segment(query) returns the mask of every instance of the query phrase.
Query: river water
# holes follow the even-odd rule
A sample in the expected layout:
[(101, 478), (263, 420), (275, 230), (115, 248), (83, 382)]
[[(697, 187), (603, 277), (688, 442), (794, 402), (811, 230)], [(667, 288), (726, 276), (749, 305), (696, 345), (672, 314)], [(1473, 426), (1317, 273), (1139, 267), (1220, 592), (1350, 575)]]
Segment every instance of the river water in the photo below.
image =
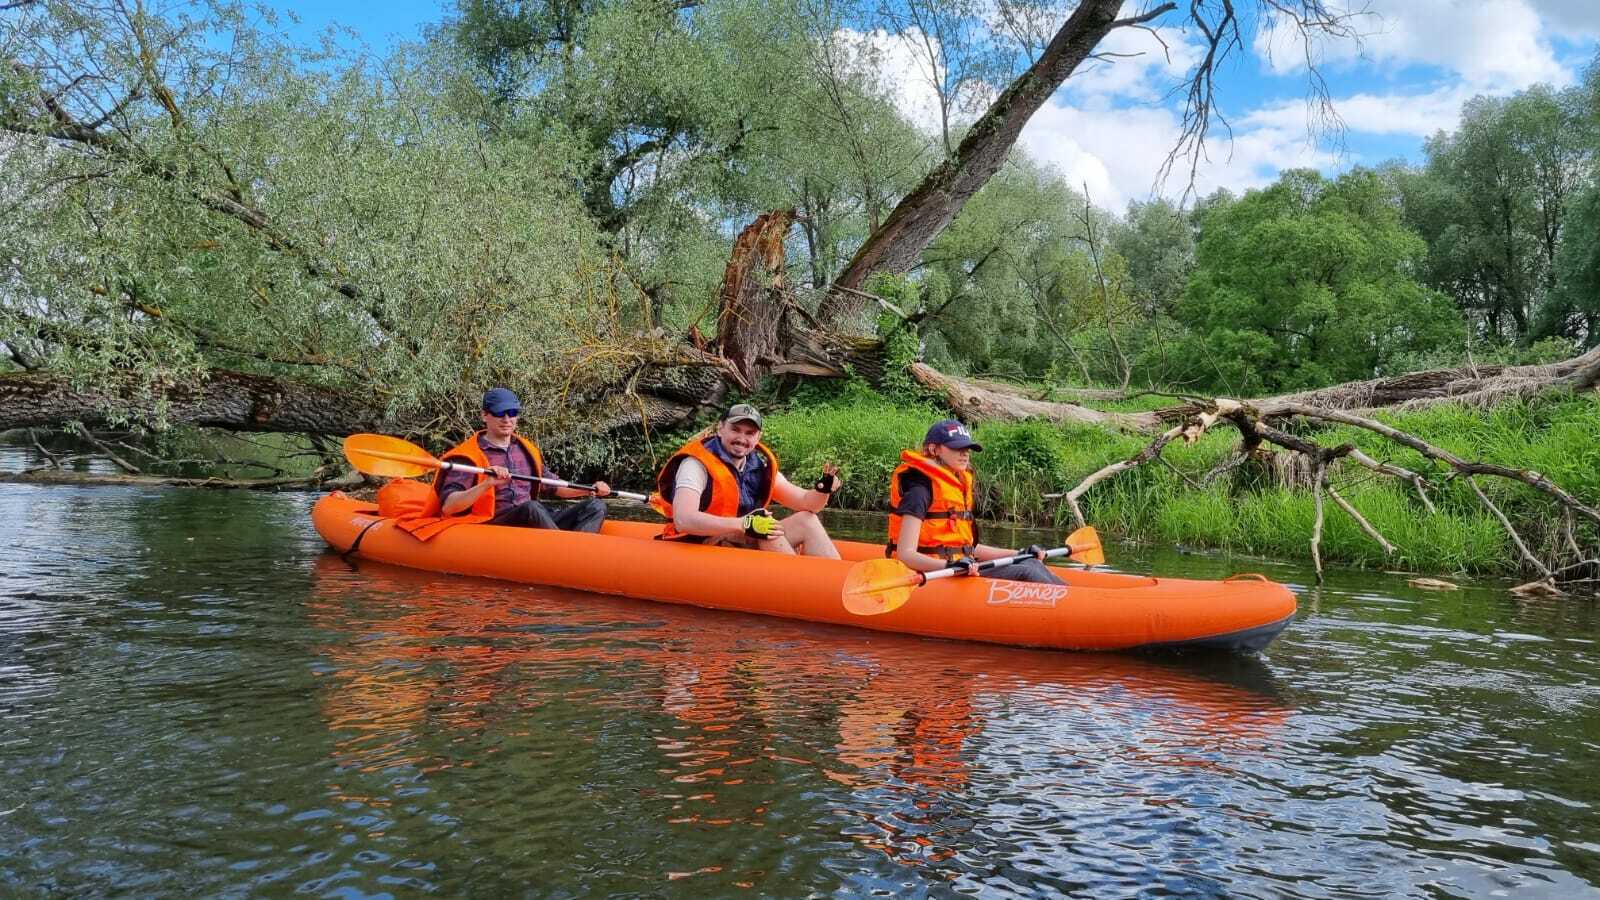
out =
[[(326, 551), (308, 521), (312, 495), (0, 485), (0, 895), (309, 896), (1153, 895), (1275, 897), (1596, 895), (1600, 877), (1600, 673), (1592, 602), (1518, 601), (1496, 584), (1437, 594), (1409, 588), (1403, 576), (1333, 570), (1319, 589), (1304, 569), (1255, 560), (1108, 546), (1116, 568), (1195, 578), (1258, 570), (1297, 589), (1300, 617), (1262, 656), (1157, 657), (1043, 652), (911, 638), (344, 562)], [(878, 519), (839, 517), (834, 529), (875, 537)]]

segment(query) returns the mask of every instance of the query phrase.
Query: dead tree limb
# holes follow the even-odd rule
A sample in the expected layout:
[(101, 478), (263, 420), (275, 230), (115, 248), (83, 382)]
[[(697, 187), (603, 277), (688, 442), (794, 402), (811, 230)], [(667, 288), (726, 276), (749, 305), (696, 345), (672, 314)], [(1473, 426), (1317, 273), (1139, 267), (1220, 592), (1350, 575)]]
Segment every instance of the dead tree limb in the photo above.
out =
[[(1331, 447), (1267, 423), (1253, 405), (1217, 398), (1204, 410), (1165, 430), (1135, 456), (1111, 463), (1092, 473), (1064, 493), (1044, 495), (1048, 498), (1065, 498), (1078, 524), (1085, 521), (1080, 501), (1090, 489), (1112, 477), (1160, 456), (1172, 439), (1195, 440), (1217, 424), (1226, 421), (1241, 434), (1241, 449), (1206, 475), (1205, 483), (1253, 457), (1264, 442), (1283, 448), (1310, 461), (1315, 520), (1311, 542), (1312, 558), (1320, 581), (1322, 577), (1321, 542), (1325, 519), (1324, 491), (1389, 556), (1398, 549), (1329, 483), (1328, 469), (1346, 457), (1369, 470), (1410, 483), (1429, 512), (1437, 512), (1427, 493), (1428, 481), (1423, 475), (1401, 466), (1375, 460), (1348, 442)], [(1481, 504), (1496, 519), (1517, 548), (1523, 563), (1549, 580), (1552, 569), (1535, 554), (1507, 516), (1477, 484), (1476, 477), (1485, 475), (1507, 479), (1533, 488), (1560, 506), (1566, 521), (1565, 543), (1576, 556), (1582, 555), (1571, 524), (1577, 515), (1600, 525), (1600, 514), (1538, 472), (1464, 459), (1385, 423), (1345, 412), (1288, 404), (1280, 407), (1281, 419), (1290, 415), (1368, 429), (1446, 466), (1450, 476), (1464, 479)]]
[(1352, 518), (1365, 533), (1381, 546), (1386, 556), (1394, 554), (1398, 548), (1385, 537), (1341, 495), (1330, 484), (1326, 488), (1329, 497), (1348, 515)]
[(1487, 495), (1476, 482), (1470, 473), (1464, 479), (1482, 504), (1487, 508), (1507, 533), (1519, 551), (1524, 561), (1547, 578), (1550, 576), (1550, 569), (1531, 552), (1506, 515)]
[(1377, 461), (1358, 449), (1351, 451), (1348, 458), (1377, 473), (1391, 476), (1410, 482), (1417, 493), (1421, 502), (1430, 514), (1438, 512), (1426, 492), (1426, 481), (1420, 474), (1390, 463)]
[(89, 431), (83, 431), (82, 437), (101, 451), (101, 455), (128, 474), (137, 475), (143, 474), (141, 470), (121, 457), (102, 441), (97, 438)]
[(1324, 522), (1324, 509), (1323, 496), (1326, 464), (1319, 460), (1315, 468), (1313, 479), (1313, 488), (1315, 516), (1310, 546), (1317, 583), (1322, 584), (1324, 580), (1324, 574), (1320, 551), (1320, 546)]
[(1350, 425), (1371, 431), (1412, 449), (1427, 458), (1443, 463), (1460, 475), (1469, 476), (1485, 474), (1520, 482), (1551, 497), (1564, 508), (1570, 509), (1600, 526), (1600, 511), (1582, 503), (1542, 474), (1528, 469), (1519, 469), (1493, 464), (1464, 460), (1415, 436), (1374, 419), (1336, 410), (1323, 410), (1299, 404), (1287, 404), (1282, 409), (1287, 413), (1324, 421)]

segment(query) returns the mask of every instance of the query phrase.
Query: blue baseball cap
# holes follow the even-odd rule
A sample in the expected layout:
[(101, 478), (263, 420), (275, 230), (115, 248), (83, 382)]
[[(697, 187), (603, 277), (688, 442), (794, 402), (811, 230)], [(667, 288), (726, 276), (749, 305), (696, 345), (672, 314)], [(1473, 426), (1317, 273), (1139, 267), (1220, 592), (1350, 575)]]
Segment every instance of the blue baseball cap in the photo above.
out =
[(984, 448), (974, 440), (966, 426), (957, 420), (947, 419), (936, 423), (928, 430), (923, 443), (928, 444), (942, 445), (954, 450), (970, 448), (976, 452)]
[(510, 390), (503, 387), (495, 387), (485, 393), (482, 402), (482, 409), (496, 415), (502, 415), (510, 410), (520, 410), (521, 405), (516, 395)]

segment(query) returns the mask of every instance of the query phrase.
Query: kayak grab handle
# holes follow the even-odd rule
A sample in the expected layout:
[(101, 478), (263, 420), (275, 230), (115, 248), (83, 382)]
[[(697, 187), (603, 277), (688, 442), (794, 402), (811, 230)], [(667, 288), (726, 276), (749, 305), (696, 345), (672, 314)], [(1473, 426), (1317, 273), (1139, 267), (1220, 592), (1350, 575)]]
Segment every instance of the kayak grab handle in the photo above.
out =
[(1222, 579), (1222, 583), (1230, 583), (1241, 580), (1250, 579), (1254, 579), (1263, 583), (1271, 583), (1270, 580), (1263, 575), (1258, 573), (1238, 573)]

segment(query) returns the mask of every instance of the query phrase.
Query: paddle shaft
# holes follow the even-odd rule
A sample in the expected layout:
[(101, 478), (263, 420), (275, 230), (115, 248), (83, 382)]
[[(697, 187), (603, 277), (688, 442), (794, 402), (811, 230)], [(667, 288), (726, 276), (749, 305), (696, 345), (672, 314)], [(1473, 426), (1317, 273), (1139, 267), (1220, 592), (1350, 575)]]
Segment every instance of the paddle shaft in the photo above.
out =
[[(593, 493), (597, 490), (593, 485), (574, 483), (564, 480), (533, 476), (516, 473), (508, 473), (512, 479), (537, 483), (558, 488), (564, 487)], [(491, 470), (460, 463), (439, 461), (440, 468), (447, 471), (452, 470), (493, 475)], [(648, 500), (647, 495), (617, 490), (612, 490), (609, 494), (625, 499), (643, 502)]]
[[(1034, 559), (1034, 555), (1030, 553), (1020, 553), (1015, 555), (993, 559), (981, 562), (976, 565), (977, 572), (981, 572)], [(929, 572), (917, 573), (922, 576), (920, 582), (924, 584), (928, 581), (946, 577), (965, 575), (965, 568), (946, 568)], [(1069, 547), (1059, 547), (1045, 551), (1044, 556), (1050, 558), (1069, 555), (1075, 551)]]
[[(394, 453), (373, 449), (362, 448), (359, 453), (380, 458), (447, 470), (455, 470), (483, 474), (493, 474), (491, 470), (465, 464), (438, 460), (430, 456), (422, 456)], [(514, 479), (538, 483), (558, 488), (565, 487), (592, 493), (597, 489), (592, 485), (574, 483), (563, 480), (525, 475), (518, 473), (510, 473), (510, 477)], [(611, 495), (630, 500), (645, 502), (649, 498), (645, 495), (631, 492), (612, 490)]]

